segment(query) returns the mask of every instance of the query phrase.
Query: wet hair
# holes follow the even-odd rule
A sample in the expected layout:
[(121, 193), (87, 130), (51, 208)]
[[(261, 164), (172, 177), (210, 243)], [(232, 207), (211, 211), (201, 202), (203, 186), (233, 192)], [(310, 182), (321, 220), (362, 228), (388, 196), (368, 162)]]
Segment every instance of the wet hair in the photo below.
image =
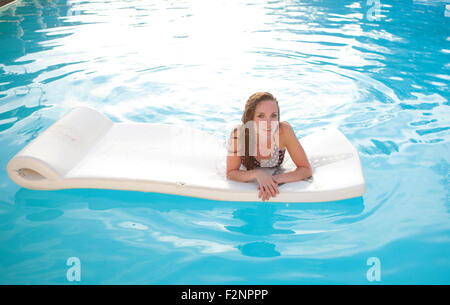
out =
[[(244, 165), (248, 170), (255, 169), (255, 156), (250, 155), (250, 131), (247, 122), (255, 120), (254, 119), (256, 108), (259, 103), (263, 101), (272, 100), (276, 103), (278, 111), (278, 124), (280, 117), (280, 111), (279, 107), (278, 102), (275, 97), (271, 94), (267, 92), (256, 92), (249, 97), (245, 105), (244, 112), (241, 119), (242, 125), (234, 128), (233, 133), (237, 129), (238, 139), (238, 151), (240, 152), (239, 156), (244, 156)], [(242, 141), (243, 138), (246, 141)]]

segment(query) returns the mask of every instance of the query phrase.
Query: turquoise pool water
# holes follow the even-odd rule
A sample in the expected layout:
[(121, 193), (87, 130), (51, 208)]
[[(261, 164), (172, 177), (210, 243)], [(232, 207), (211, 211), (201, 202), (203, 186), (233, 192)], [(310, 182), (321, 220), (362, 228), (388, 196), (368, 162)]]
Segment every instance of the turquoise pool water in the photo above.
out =
[[(251, 284), (346, 283), (370, 284), (425, 283), (450, 283), (449, 77), (450, 61), (450, 4), (445, 1), (233, 1), (35, 1), (25, 0), (0, 11), (0, 208), (0, 284), (7, 284), (135, 284)], [(337, 127), (352, 141), (360, 154), (368, 190), (362, 198), (335, 202), (294, 204), (251, 202), (224, 202), (162, 194), (90, 189), (39, 191), (23, 189), (9, 180), (5, 167), (10, 158), (74, 105), (92, 105), (118, 122), (159, 122), (199, 128), (223, 137), (230, 123), (239, 122), (246, 98), (255, 91), (269, 91), (279, 99), (282, 120), (290, 122), (299, 138), (325, 126)], [(80, 281), (70, 281), (68, 259), (78, 257)]]

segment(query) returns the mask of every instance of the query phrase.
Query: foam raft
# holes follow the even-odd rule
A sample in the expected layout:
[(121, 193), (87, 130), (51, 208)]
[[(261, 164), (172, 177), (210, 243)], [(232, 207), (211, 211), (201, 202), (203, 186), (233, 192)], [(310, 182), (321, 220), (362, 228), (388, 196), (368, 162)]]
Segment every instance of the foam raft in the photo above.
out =
[[(8, 176), (17, 184), (25, 188), (37, 190), (51, 190), (75, 188), (87, 188), (110, 189), (164, 193), (203, 198), (224, 201), (259, 201), (256, 181), (246, 183), (231, 180), (226, 177), (226, 142), (207, 132), (197, 129), (157, 123), (115, 123), (105, 115), (90, 107), (75, 107), (55, 122), (14, 156), (7, 165)], [(312, 167), (313, 177), (305, 180), (279, 185), (280, 194), (268, 200), (272, 202), (318, 202), (339, 200), (362, 196), (365, 191), (365, 183), (358, 152), (346, 137), (336, 128), (327, 128), (299, 139)], [(292, 171), (296, 168), (287, 151), (281, 168), (263, 169), (271, 173)]]

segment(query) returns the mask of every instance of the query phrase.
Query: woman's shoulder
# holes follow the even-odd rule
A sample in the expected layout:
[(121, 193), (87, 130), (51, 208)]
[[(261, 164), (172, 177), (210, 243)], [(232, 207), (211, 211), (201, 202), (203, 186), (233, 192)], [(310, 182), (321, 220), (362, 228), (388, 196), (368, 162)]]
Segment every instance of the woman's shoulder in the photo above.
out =
[(280, 126), (279, 131), (280, 129), (280, 134), (285, 134), (291, 130), (292, 130), (292, 126), (286, 121), (280, 121), (279, 126)]
[(234, 137), (235, 137), (239, 136), (240, 132), (241, 134), (242, 124), (237, 124), (235, 125), (234, 125), (231, 131), (231, 135)]
[[(285, 150), (283, 149), (286, 148), (286, 143), (288, 139), (289, 135), (292, 130), (292, 126), (286, 121), (280, 121), (279, 126), (280, 147), (281, 150)], [(284, 148), (281, 148), (282, 147)]]

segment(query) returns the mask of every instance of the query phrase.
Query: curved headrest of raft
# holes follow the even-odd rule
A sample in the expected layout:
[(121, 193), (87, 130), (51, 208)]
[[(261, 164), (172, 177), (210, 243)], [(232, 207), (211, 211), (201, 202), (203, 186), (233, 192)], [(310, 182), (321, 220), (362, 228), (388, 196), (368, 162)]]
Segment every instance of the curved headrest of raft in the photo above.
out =
[(7, 165), (7, 171), (11, 179), (18, 184), (26, 188), (37, 189), (49, 189), (48, 183), (56, 183), (64, 177), (87, 153), (100, 138), (104, 136), (113, 125), (113, 121), (101, 113), (89, 107), (75, 107), (59, 119), (14, 156)]

